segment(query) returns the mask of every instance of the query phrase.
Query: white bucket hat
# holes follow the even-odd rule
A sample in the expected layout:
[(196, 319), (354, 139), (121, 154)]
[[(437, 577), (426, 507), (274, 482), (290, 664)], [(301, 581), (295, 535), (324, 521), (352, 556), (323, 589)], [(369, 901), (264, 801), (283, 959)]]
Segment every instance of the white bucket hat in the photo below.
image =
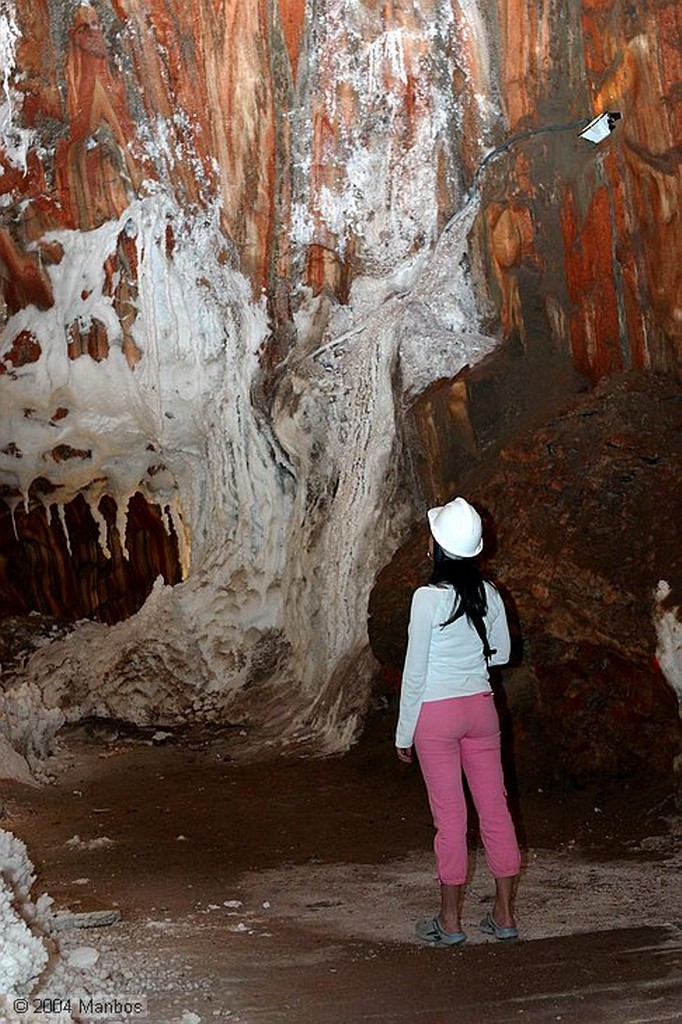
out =
[(471, 558), (479, 554), (483, 548), (481, 516), (463, 497), (458, 497), (445, 505), (428, 510), (428, 519), (432, 535), (446, 555), (453, 558)]

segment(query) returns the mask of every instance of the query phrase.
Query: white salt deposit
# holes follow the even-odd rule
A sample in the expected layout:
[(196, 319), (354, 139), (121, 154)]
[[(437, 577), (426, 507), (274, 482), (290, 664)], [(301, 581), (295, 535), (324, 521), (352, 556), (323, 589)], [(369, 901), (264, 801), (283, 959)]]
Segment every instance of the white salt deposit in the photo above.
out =
[[(0, 73), (2, 84), (2, 93), (0, 97), (0, 148), (11, 165), (26, 172), (28, 151), (33, 140), (33, 133), (21, 126), (19, 117), (23, 99), (22, 94), (12, 87), (11, 80), (16, 68), (16, 47), (21, 37), (17, 24), (13, 7), (7, 0), (0, 0)], [(3, 193), (0, 206), (11, 200), (7, 193)]]
[(0, 732), (0, 779), (12, 779), (27, 784), (35, 784), (35, 780), (32, 774), (26, 759), (13, 748), (5, 737)]
[(24, 761), (33, 772), (41, 759), (46, 757), (51, 751), (54, 737), (66, 720), (65, 714), (52, 703), (46, 703), (40, 688), (31, 683), (20, 679), (16, 684), (0, 692), (0, 730), (14, 749), (22, 755), (22, 761), (11, 764), (8, 758), (4, 762), (8, 770), (7, 777), (25, 780)]
[(96, 837), (89, 840), (81, 840), (80, 836), (76, 834), (66, 841), (65, 845), (73, 849), (89, 851), (105, 849), (112, 847), (115, 843), (110, 837), (104, 836)]
[(100, 954), (94, 947), (80, 946), (68, 952), (66, 959), (69, 966), (81, 969), (88, 969), (94, 966), (98, 961)]
[(656, 604), (654, 616), (654, 623), (658, 640), (656, 655), (658, 663), (664, 676), (676, 694), (682, 711), (682, 623), (679, 618), (680, 610), (677, 606), (665, 609), (661, 606), (671, 593), (671, 588), (667, 581), (660, 581), (654, 594)]
[[(88, 263), (89, 308), (103, 317), (104, 298), (91, 265), (104, 262), (125, 219), (137, 218), (143, 300), (135, 339), (144, 355), (133, 374), (116, 348), (104, 364), (52, 353), (51, 339), (60, 333), (54, 318), (70, 319), (81, 291), (55, 278), (58, 307), (43, 314), (32, 308), (16, 315), (15, 331), (30, 326), (41, 339), (45, 355), (5, 391), (16, 409), (12, 427), (25, 455), (17, 481), (25, 494), (46, 449), (57, 441), (93, 451), (87, 466), (63, 463), (56, 467), (65, 498), (81, 490), (95, 504), (105, 486), (123, 509), (135, 489), (173, 510), (174, 522), (185, 539), (187, 584), (172, 589), (158, 580), (143, 610), (124, 624), (110, 628), (89, 623), (31, 657), (25, 680), (8, 698), (16, 703), (35, 696), (28, 717), (40, 719), (47, 735), (61, 724), (58, 710), (75, 679), (83, 701), (65, 709), (69, 718), (109, 714), (150, 725), (162, 706), (166, 716), (219, 718), (248, 677), (253, 651), (266, 643), (281, 687), (288, 690), (288, 731), (301, 731), (296, 719), (303, 713), (325, 749), (345, 749), (356, 731), (372, 662), (367, 653), (366, 606), (373, 579), (407, 522), (409, 502), (398, 494), (394, 453), (403, 397), (393, 389), (399, 359), (408, 395), (436, 375), (452, 375), (490, 350), (494, 341), (462, 330), (474, 307), (471, 288), (457, 262), (465, 242), (443, 244), (419, 276), (414, 298), (386, 303), (329, 362), (294, 362), (283, 376), (274, 400), (272, 428), (265, 430), (250, 402), (250, 389), (266, 327), (261, 308), (248, 300), (246, 283), (214, 262), (216, 289), (187, 291), (197, 278), (196, 259), (205, 268), (214, 249), (195, 224), (177, 232), (178, 242), (171, 265), (160, 254), (160, 231), (173, 204), (138, 203), (118, 223), (90, 233), (87, 248), (61, 233), (72, 278), (75, 262)], [(343, 700), (334, 681), (325, 693), (325, 682), (356, 664), (358, 697)], [(57, 438), (47, 421), (47, 410), (67, 402), (72, 411)], [(148, 483), (147, 468), (156, 459), (168, 466), (166, 491)], [(35, 749), (35, 736), (16, 728), (9, 736), (22, 753)], [(46, 414), (28, 422), (19, 411), (29, 400)], [(177, 311), (159, 298), (184, 292), (188, 295)], [(310, 716), (303, 711), (311, 696), (320, 703)], [(393, 509), (389, 520), (379, 514), (386, 504)], [(338, 332), (332, 319), (329, 340)], [(45, 316), (53, 326), (40, 330)], [(174, 209), (176, 225), (185, 219)]]
[(0, 994), (22, 996), (32, 992), (49, 960), (48, 946), (50, 907), (52, 901), (44, 894), (35, 901), (31, 895), (31, 889), (35, 881), (33, 866), (28, 858), (25, 844), (11, 833), (0, 829), (0, 941)]

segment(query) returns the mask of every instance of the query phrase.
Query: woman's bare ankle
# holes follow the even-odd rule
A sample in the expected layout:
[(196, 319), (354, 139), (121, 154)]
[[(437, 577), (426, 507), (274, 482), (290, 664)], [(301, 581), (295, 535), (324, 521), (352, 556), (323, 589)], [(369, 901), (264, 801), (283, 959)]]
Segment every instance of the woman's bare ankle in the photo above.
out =
[(441, 927), (446, 933), (453, 934), (462, 931), (461, 920), (444, 915), (441, 911), (438, 918)]
[(494, 902), (491, 913), (494, 921), (499, 927), (516, 927), (516, 924), (514, 916), (510, 908), (502, 906)]

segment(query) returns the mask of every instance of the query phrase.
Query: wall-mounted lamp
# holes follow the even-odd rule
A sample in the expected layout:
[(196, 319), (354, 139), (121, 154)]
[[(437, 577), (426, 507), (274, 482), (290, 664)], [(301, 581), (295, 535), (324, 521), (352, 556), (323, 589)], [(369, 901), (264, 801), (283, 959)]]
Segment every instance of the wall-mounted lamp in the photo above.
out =
[(617, 121), (621, 119), (621, 114), (618, 112), (606, 112), (592, 119), (579, 134), (579, 136), (594, 144), (597, 144), (605, 139), (613, 130)]

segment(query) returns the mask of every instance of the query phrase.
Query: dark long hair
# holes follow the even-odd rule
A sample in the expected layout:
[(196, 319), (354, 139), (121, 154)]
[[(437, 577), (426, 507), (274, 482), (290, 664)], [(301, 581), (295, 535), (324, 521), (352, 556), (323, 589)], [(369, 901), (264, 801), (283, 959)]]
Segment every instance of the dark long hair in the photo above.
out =
[(463, 616), (476, 631), (481, 640), (486, 661), (494, 652), (489, 645), (484, 620), (487, 609), (487, 598), (484, 584), (484, 580), (475, 558), (450, 558), (434, 539), (433, 544), (433, 571), (429, 582), (432, 584), (447, 583), (453, 586), (455, 593), (454, 603), (450, 615), (440, 626), (444, 628)]

